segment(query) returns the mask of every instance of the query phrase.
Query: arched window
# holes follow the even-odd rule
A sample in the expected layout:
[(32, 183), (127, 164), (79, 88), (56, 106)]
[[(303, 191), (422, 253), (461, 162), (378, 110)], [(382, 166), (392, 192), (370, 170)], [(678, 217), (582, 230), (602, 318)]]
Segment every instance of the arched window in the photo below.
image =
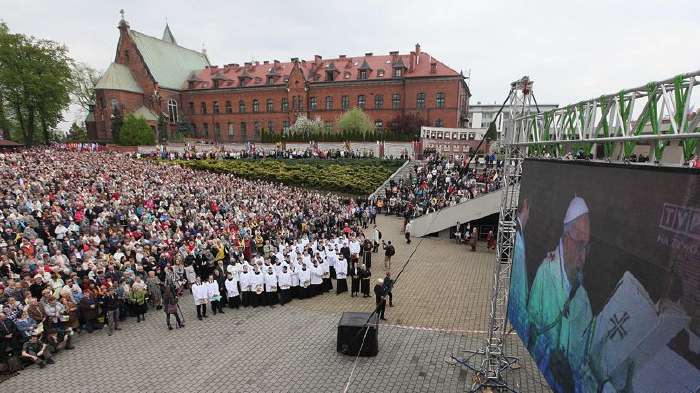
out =
[(179, 119), (178, 114), (178, 108), (177, 101), (171, 98), (168, 102), (168, 108), (169, 118), (170, 122), (174, 123), (178, 122)]

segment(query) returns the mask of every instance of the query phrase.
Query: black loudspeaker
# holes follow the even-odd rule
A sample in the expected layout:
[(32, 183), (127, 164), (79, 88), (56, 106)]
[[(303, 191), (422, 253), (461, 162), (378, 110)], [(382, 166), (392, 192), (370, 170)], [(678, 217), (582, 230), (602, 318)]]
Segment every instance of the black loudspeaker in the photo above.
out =
[[(357, 356), (359, 351), (359, 356), (376, 356), (378, 352), (378, 344), (377, 313), (373, 314), (370, 319), (371, 313), (353, 312), (344, 312), (338, 324), (337, 345), (337, 351), (347, 355)], [(365, 337), (364, 345), (361, 344)], [(362, 345), (362, 350), (359, 350)]]

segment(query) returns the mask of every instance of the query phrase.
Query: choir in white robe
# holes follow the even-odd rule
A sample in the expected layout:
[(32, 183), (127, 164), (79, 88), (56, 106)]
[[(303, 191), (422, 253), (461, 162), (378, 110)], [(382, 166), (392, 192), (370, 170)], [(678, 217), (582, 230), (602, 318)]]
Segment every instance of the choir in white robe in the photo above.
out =
[(271, 306), (277, 303), (277, 294), (278, 286), (277, 277), (273, 270), (265, 273), (264, 277), (266, 297), (266, 304)]
[(322, 289), (323, 279), (322, 277), (323, 273), (323, 268), (321, 267), (312, 265), (309, 270), (310, 270), (311, 296), (315, 296), (321, 293)]
[(287, 268), (287, 271), (282, 271), (278, 276), (279, 294), (280, 303), (283, 305), (289, 301), (289, 294), (291, 289), (292, 281), (292, 276)]
[(336, 280), (337, 294), (339, 294), (348, 291), (347, 282), (347, 262), (341, 255), (335, 265), (337, 282)]
[(208, 292), (208, 285), (205, 283), (199, 283), (201, 284), (193, 283), (192, 288), (193, 299), (196, 305), (200, 305), (205, 304), (209, 301)]
[(240, 301), (239, 291), (238, 286), (238, 282), (234, 278), (226, 279), (225, 284), (227, 294), (228, 302), (230, 308), (238, 308)]
[(302, 298), (311, 297), (311, 271), (308, 266), (304, 266), (297, 271), (299, 281), (301, 287), (299, 291), (299, 297)]

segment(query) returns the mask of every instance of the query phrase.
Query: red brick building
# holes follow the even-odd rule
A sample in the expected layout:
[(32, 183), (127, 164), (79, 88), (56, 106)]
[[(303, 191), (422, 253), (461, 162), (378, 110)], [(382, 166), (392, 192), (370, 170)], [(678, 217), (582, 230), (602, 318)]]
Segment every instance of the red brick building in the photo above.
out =
[(327, 60), (317, 55), (311, 60), (293, 59), (289, 62), (269, 61), (219, 66), (210, 65), (206, 55), (177, 45), (167, 24), (162, 40), (130, 29), (129, 25), (123, 18), (119, 24), (119, 39), (115, 59), (96, 86), (96, 103), (87, 123), (89, 136), (94, 140), (112, 141), (116, 120), (130, 113), (144, 117), (155, 129), (159, 116), (164, 116), (170, 133), (188, 123), (197, 137), (216, 142), (260, 141), (262, 130), (278, 132), (293, 124), (299, 116), (322, 120), (329, 130), (344, 111), (357, 107), (362, 108), (379, 128), (388, 128), (396, 115), (414, 113), (422, 117), (427, 124), (442, 127), (462, 127), (466, 122), (470, 93), (462, 75), (421, 50), (419, 44), (408, 55), (393, 51), (385, 55), (341, 56)]

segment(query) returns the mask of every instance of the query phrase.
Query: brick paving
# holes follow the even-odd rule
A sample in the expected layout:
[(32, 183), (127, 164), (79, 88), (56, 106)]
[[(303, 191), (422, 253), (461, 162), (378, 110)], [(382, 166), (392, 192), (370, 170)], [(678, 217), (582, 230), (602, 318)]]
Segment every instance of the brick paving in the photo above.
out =
[[(43, 369), (32, 366), (0, 384), (0, 391), (104, 392), (199, 391), (260, 392), (342, 392), (353, 365), (354, 358), (335, 352), (337, 324), (342, 311), (372, 311), (374, 298), (350, 298), (349, 292), (336, 296), (335, 292), (273, 308), (231, 310), (201, 322), (196, 319), (191, 297), (185, 297), (180, 304), (187, 319), (186, 328), (167, 331), (162, 312), (150, 311), (144, 324), (130, 320), (110, 338), (103, 332), (82, 335), (76, 339), (77, 350), (68, 352), (63, 351), (56, 356), (56, 364)], [(471, 383), (472, 373), (452, 362), (449, 355), (465, 356), (464, 350), (478, 348), (484, 341), (492, 276), (493, 254), (482, 249), (472, 254), (466, 246), (449, 241), (431, 238), (415, 239), (409, 247), (403, 240), (397, 219), (380, 217), (378, 221), (385, 239), (395, 241), (397, 250), (391, 266), (394, 274), (412, 257), (393, 290), (395, 306), (387, 309), (387, 323), (379, 328), (379, 355), (375, 358), (359, 358), (349, 392), (464, 392)], [(509, 371), (508, 380), (520, 392), (546, 392), (550, 390), (516, 335), (510, 335), (507, 343), (508, 353), (521, 358), (521, 369)], [(373, 279), (383, 276), (383, 255), (374, 253), (372, 267)]]

